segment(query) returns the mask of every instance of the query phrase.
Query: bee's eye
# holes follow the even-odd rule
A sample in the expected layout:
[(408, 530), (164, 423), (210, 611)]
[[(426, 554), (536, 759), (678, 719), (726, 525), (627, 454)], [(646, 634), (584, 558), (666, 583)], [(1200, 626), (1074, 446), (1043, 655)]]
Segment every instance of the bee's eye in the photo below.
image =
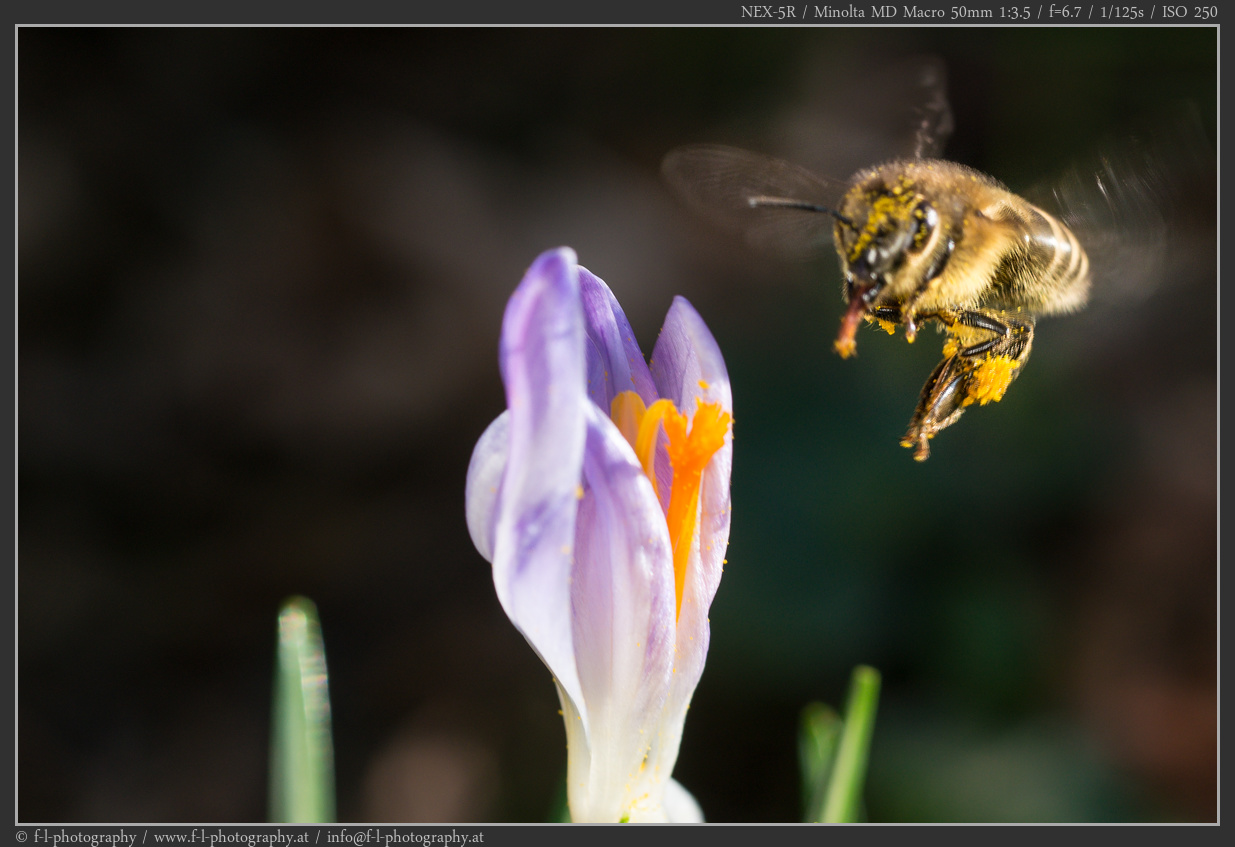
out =
[(913, 215), (915, 219), (912, 249), (919, 250), (923, 248), (933, 232), (938, 222), (938, 213), (929, 203), (923, 202), (914, 210)]

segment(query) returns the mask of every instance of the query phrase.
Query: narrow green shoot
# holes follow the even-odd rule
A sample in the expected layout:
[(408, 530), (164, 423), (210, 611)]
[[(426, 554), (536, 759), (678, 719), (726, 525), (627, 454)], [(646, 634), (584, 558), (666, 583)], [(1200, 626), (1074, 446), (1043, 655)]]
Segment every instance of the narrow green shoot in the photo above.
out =
[(822, 821), (828, 823), (848, 823), (858, 821), (880, 686), (880, 674), (869, 666), (859, 666), (854, 669), (845, 711), (845, 717), (831, 775), (828, 782), (823, 810)]
[(269, 816), (271, 822), (304, 823), (327, 823), (335, 820), (335, 797), (333, 751), (327, 669), (317, 609), (311, 600), (294, 596), (283, 605), (278, 618), (278, 639), (271, 738)]
[(807, 705), (802, 712), (799, 735), (799, 761), (803, 794), (804, 820), (809, 823), (822, 821), (824, 801), (842, 725), (840, 718), (832, 708), (818, 701)]

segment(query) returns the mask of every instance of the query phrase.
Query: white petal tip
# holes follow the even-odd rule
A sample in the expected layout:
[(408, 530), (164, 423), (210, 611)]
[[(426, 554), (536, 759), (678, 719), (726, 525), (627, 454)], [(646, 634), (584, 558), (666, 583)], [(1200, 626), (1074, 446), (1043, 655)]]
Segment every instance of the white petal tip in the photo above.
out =
[(666, 787), (663, 802), (663, 807), (667, 820), (672, 823), (701, 823), (705, 821), (702, 809), (691, 793), (675, 779), (670, 779)]

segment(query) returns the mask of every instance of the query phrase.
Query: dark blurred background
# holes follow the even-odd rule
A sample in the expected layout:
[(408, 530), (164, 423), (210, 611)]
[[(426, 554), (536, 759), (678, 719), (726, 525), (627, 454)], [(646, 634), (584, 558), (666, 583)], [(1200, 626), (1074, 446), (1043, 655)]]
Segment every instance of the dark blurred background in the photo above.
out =
[(549, 675), (503, 614), (464, 524), (463, 481), (473, 442), (504, 405), (496, 355), (501, 310), (527, 265), (544, 249), (568, 244), (619, 296), (646, 351), (674, 294), (686, 295), (710, 324), (730, 366), (737, 419), (730, 560), (712, 611), (712, 654), (690, 713), (676, 773), (714, 821), (799, 820), (795, 733), (799, 710), (814, 698), (840, 705), (852, 666), (869, 662), (885, 674), (866, 799), (872, 821), (1203, 821), (1216, 819), (1216, 202), (1213, 176), (1181, 177), (1165, 273), (1136, 296), (1040, 323), (1032, 360), (1003, 403), (973, 410), (938, 438), (925, 465), (896, 445), (940, 348), (932, 332), (914, 346), (864, 329), (857, 359), (842, 362), (830, 349), (842, 308), (835, 255), (789, 265), (711, 229), (677, 205), (656, 176), (661, 156), (682, 142), (725, 141), (783, 156), (844, 179), (852, 169), (903, 152), (903, 102), (874, 82), (882, 65), (927, 52), (945, 60), (957, 128), (945, 153), (1022, 190), (1193, 103), (1205, 133), (1216, 137), (1217, 38), (1215, 29), (22, 29), (18, 31), (19, 331), (19, 819), (54, 821), (246, 821), (263, 819), (276, 610), (284, 597), (301, 592), (319, 603), (330, 665), (341, 820), (538, 821), (550, 815), (565, 767), (564, 733)]

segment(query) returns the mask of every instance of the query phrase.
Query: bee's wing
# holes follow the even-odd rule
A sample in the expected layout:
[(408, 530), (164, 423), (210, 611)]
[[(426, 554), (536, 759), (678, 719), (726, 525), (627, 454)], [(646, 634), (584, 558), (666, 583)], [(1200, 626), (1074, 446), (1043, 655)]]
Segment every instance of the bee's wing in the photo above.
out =
[(1089, 257), (1095, 300), (1132, 303), (1146, 298), (1163, 278), (1172, 231), (1179, 220), (1181, 203), (1195, 191), (1194, 181), (1205, 179), (1213, 153), (1198, 123), (1175, 119), (1145, 141), (1131, 140), (1084, 166), (1075, 167), (1048, 187), (1040, 187), (1026, 197), (1057, 216), (1074, 231)]
[(938, 57), (926, 57), (915, 60), (911, 65), (914, 75), (915, 85), (910, 89), (917, 102), (913, 110), (914, 158), (935, 158), (940, 155), (953, 129), (953, 116), (946, 94), (946, 73), (944, 63)]
[(758, 247), (773, 249), (787, 257), (804, 258), (817, 254), (831, 243), (833, 219), (827, 210), (835, 210), (846, 188), (844, 183), (819, 176), (804, 168), (782, 160), (737, 148), (710, 144), (679, 147), (667, 154), (661, 166), (662, 175), (678, 197), (699, 214), (723, 227), (743, 233), (749, 242)]
[(1152, 177), (1136, 169), (1129, 169), (1115, 159), (1104, 157), (1097, 165), (1073, 169), (1054, 187), (1052, 194), (1060, 219), (1072, 229), (1089, 256), (1094, 295), (1099, 299), (1133, 300), (1146, 295), (1160, 277), (1166, 248), (1166, 212), (1162, 194)]
[(911, 158), (938, 158), (953, 130), (953, 119), (946, 92), (945, 64), (938, 57), (920, 56), (878, 62), (855, 69), (851, 62), (832, 56), (817, 57), (805, 87), (807, 94), (804, 104), (784, 116), (774, 127), (767, 140), (769, 148), (818, 172), (844, 177), (878, 162)]

